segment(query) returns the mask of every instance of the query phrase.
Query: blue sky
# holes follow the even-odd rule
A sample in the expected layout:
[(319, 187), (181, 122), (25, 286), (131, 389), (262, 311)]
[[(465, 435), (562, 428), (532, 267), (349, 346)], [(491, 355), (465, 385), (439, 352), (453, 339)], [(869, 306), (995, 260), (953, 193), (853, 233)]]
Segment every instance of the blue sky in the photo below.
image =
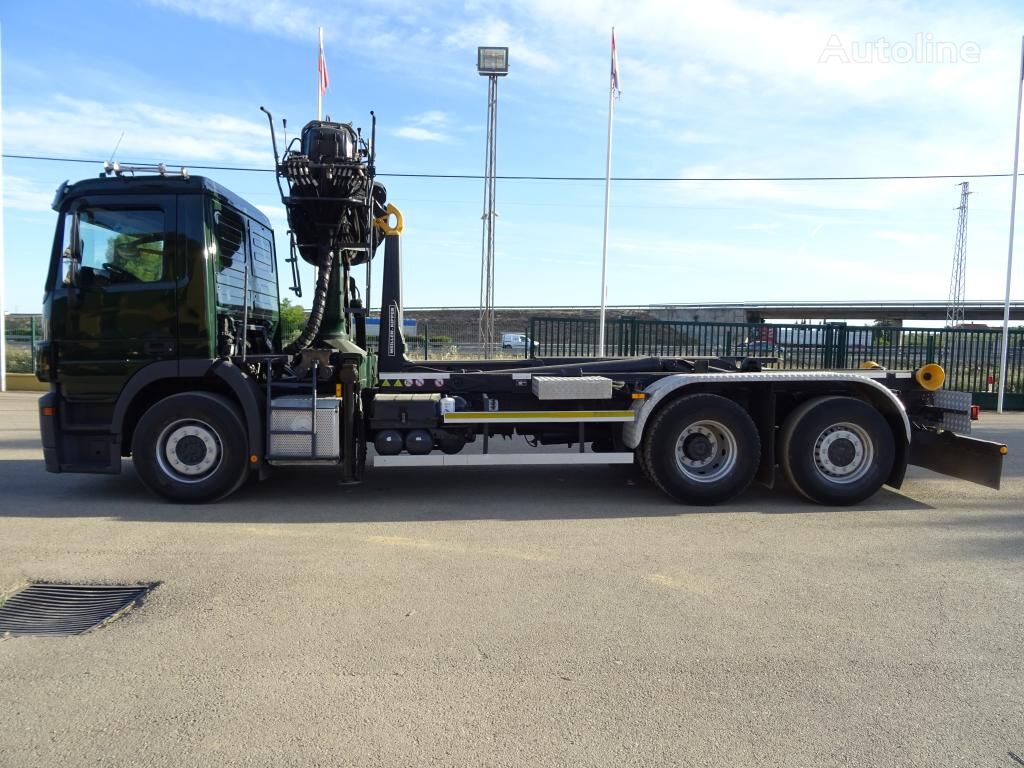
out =
[[(291, 134), (315, 114), (316, 28), (322, 23), (331, 80), (324, 111), (368, 129), (370, 108), (378, 114), (378, 167), (381, 172), (480, 173), (483, 167), (486, 81), (475, 74), (476, 45), (509, 45), (511, 73), (499, 86), (498, 169), (502, 174), (603, 176), (605, 155), (610, 27), (616, 27), (623, 95), (616, 107), (613, 174), (625, 176), (719, 177), (1009, 172), (1012, 166), (1013, 126), (1024, 6), (1011, 2), (686, 2), (580, 0), (468, 3), (387, 0), (369, 5), (311, 0), (180, 0), (4, 3), (1, 9), (4, 153), (106, 159), (123, 131), (119, 160), (271, 167), (270, 143), (260, 104), (287, 118)], [(609, 256), (609, 304), (640, 304), (694, 301), (944, 299), (948, 292), (960, 179), (930, 181), (613, 183)], [(500, 181), (497, 193), (497, 303), (501, 305), (593, 305), (599, 301), (603, 182)], [(478, 302), (482, 181), (383, 179), (405, 216), (405, 293), (408, 306), (474, 305)], [(52, 193), (61, 180), (92, 176), (100, 167), (4, 159), (6, 311), (37, 312), (53, 228)], [(971, 180), (967, 297), (1002, 299), (1011, 183), (1004, 179)], [(211, 176), (266, 210), (279, 231), (278, 255), (285, 255), (283, 213), (271, 174), (210, 171)], [(1024, 298), (1024, 252), (1013, 285), (1013, 298)]]

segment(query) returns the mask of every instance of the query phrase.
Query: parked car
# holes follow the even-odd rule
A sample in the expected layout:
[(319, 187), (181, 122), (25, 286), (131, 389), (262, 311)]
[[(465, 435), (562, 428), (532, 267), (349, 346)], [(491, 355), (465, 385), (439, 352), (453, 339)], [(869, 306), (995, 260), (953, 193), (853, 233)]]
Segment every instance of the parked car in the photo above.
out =
[(528, 347), (535, 350), (539, 346), (539, 342), (530, 340), (525, 334), (517, 333), (504, 333), (502, 336), (502, 349), (513, 349), (526, 350)]

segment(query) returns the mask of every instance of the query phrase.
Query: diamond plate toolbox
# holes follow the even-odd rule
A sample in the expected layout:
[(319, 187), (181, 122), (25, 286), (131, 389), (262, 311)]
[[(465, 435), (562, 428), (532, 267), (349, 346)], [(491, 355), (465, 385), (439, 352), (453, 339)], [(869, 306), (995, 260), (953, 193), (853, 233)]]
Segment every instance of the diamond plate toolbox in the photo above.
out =
[(565, 377), (543, 376), (532, 376), (532, 392), (539, 400), (571, 400), (576, 399), (587, 400), (610, 399), (612, 392), (612, 383), (610, 379), (598, 376)]

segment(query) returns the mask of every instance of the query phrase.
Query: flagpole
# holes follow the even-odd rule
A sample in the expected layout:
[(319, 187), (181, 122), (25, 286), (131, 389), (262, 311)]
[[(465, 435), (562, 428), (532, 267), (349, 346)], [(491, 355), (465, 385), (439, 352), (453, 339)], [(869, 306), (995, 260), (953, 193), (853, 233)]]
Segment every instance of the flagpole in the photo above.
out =
[[(607, 254), (609, 222), (611, 165), (613, 129), (613, 119), (615, 84), (609, 81), (609, 93), (606, 168), (602, 256), (600, 312), (598, 342), (598, 356), (602, 358), (605, 354), (605, 334), (607, 287), (606, 283), (607, 267)], [(613, 47), (613, 57), (615, 56), (614, 45), (614, 27), (612, 31)]]
[(1021, 107), (1024, 94), (1024, 36), (1022, 36), (1021, 55), (1021, 62), (1018, 85), (1018, 99), (1015, 128), (1015, 142), (1011, 200), (1009, 238), (1001, 349), (999, 382), (997, 404), (998, 413), (1003, 413), (1005, 388), (1008, 369), (1007, 365), (1009, 332), (1009, 317), (1014, 237), (1015, 211), (1019, 163)]
[(321, 25), (319, 28), (319, 44), (318, 55), (317, 78), (317, 119), (319, 122), (322, 118), (322, 89), (323, 77), (321, 69), (323, 60), (323, 29)]
[[(6, 345), (6, 312), (4, 259), (3, 228), (3, 172), (2, 163), (0, 163), (0, 392), (7, 392)], [(2, 150), (3, 144), (2, 124), (0, 124), (0, 150)], [(0, 42), (0, 54), (2, 54), (2, 42)], [(0, 96), (0, 102), (2, 102), (2, 96)]]

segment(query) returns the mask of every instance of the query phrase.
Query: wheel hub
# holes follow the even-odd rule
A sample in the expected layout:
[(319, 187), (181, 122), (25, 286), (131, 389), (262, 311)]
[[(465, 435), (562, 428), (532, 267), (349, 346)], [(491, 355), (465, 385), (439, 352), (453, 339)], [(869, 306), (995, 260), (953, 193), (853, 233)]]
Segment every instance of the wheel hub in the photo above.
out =
[(814, 444), (814, 461), (818, 472), (830, 482), (843, 483), (851, 483), (860, 479), (870, 470), (874, 457), (874, 443), (861, 425), (844, 422), (831, 425), (820, 433)]
[(164, 473), (178, 481), (187, 482), (198, 482), (214, 472), (220, 464), (222, 453), (219, 436), (209, 424), (195, 419), (178, 420), (164, 428), (158, 440), (156, 453), (159, 466)]
[(828, 459), (835, 465), (839, 467), (845, 467), (855, 460), (857, 453), (857, 448), (852, 441), (845, 437), (834, 440), (828, 448)]
[(175, 448), (175, 452), (178, 459), (185, 465), (199, 465), (208, 453), (205, 444), (202, 439), (194, 435), (185, 435), (177, 444)]
[(699, 482), (715, 482), (728, 475), (736, 464), (737, 456), (737, 441), (731, 430), (720, 422), (707, 420), (692, 423), (683, 429), (676, 442), (675, 455), (677, 466), (690, 479)]
[(690, 434), (684, 441), (683, 450), (686, 457), (696, 462), (705, 462), (709, 459), (713, 452), (713, 445), (711, 440), (704, 433)]

